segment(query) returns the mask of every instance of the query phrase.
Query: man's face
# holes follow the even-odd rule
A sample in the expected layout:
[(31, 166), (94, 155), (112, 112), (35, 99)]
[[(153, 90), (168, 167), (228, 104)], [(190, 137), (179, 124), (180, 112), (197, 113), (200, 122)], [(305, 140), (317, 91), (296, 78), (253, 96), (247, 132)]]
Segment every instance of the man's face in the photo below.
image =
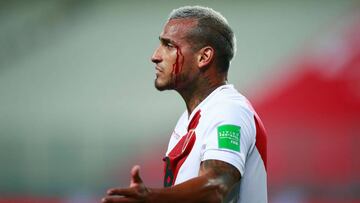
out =
[(192, 27), (196, 25), (196, 20), (192, 19), (174, 19), (169, 21), (165, 24), (164, 28), (159, 37), (160, 41), (160, 45), (155, 51), (151, 58), (152, 62), (156, 64), (156, 72), (155, 87), (159, 90), (173, 89), (177, 89), (182, 88), (182, 86), (186, 85), (186, 80), (188, 80), (194, 70), (195, 60), (195, 55), (192, 49), (191, 44), (186, 41), (186, 34)]

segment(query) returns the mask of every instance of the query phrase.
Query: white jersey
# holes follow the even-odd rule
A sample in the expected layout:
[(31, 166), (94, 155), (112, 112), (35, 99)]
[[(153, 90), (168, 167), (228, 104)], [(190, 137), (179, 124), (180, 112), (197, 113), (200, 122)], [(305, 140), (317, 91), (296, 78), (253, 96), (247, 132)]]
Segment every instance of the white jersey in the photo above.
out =
[(241, 179), (240, 183), (230, 194), (227, 201), (242, 203), (267, 203), (267, 197), (266, 152), (266, 135), (262, 123), (246, 98), (239, 93), (232, 85), (224, 85), (219, 87), (215, 90), (193, 110), (189, 117), (186, 110), (179, 119), (171, 137), (165, 159), (165, 173), (164, 186), (166, 187), (178, 184), (198, 176), (201, 162), (207, 160), (220, 160), (229, 163), (238, 169), (241, 174)]

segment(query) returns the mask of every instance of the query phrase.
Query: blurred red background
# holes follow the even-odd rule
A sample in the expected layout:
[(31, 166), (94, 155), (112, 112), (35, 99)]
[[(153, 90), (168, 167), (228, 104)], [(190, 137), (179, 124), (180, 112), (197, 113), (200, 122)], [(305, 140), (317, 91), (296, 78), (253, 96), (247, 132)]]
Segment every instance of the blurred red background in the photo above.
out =
[[(268, 179), (270, 202), (306, 202), (310, 203), (331, 202), (360, 202), (360, 141), (360, 18), (357, 16), (348, 20), (341, 30), (337, 30), (315, 37), (301, 53), (289, 60), (291, 62), (285, 65), (290, 72), (278, 73), (279, 77), (272, 77), (272, 82), (254, 95), (250, 99), (263, 121), (268, 133)], [(144, 167), (143, 174), (149, 182), (157, 185), (161, 176), (161, 164), (160, 159), (148, 159), (140, 157), (161, 157), (164, 149), (158, 149), (140, 154), (138, 162)], [(121, 177), (127, 174), (122, 172)]]

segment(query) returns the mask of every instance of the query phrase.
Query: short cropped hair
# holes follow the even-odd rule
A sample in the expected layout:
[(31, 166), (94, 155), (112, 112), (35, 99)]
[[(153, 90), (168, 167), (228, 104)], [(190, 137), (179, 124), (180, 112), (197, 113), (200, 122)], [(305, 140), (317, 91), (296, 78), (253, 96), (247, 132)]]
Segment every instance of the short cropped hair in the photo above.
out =
[(197, 20), (197, 26), (190, 30), (187, 34), (187, 40), (192, 44), (194, 49), (198, 50), (206, 46), (210, 46), (214, 48), (215, 52), (215, 58), (220, 72), (227, 72), (230, 66), (230, 62), (234, 56), (236, 51), (236, 39), (234, 34), (226, 19), (218, 12), (212, 9), (207, 7), (197, 6), (185, 6), (173, 10), (170, 14), (168, 20), (177, 19), (189, 18)]

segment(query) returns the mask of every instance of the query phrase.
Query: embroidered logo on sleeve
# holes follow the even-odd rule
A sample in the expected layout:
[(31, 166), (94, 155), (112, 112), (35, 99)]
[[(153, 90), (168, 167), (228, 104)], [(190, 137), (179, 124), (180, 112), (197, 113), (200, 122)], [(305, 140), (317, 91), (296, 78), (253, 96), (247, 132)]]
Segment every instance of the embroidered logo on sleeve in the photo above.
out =
[(217, 128), (218, 134), (218, 142), (219, 148), (223, 148), (233, 150), (239, 152), (240, 152), (240, 126), (232, 125), (222, 125)]

